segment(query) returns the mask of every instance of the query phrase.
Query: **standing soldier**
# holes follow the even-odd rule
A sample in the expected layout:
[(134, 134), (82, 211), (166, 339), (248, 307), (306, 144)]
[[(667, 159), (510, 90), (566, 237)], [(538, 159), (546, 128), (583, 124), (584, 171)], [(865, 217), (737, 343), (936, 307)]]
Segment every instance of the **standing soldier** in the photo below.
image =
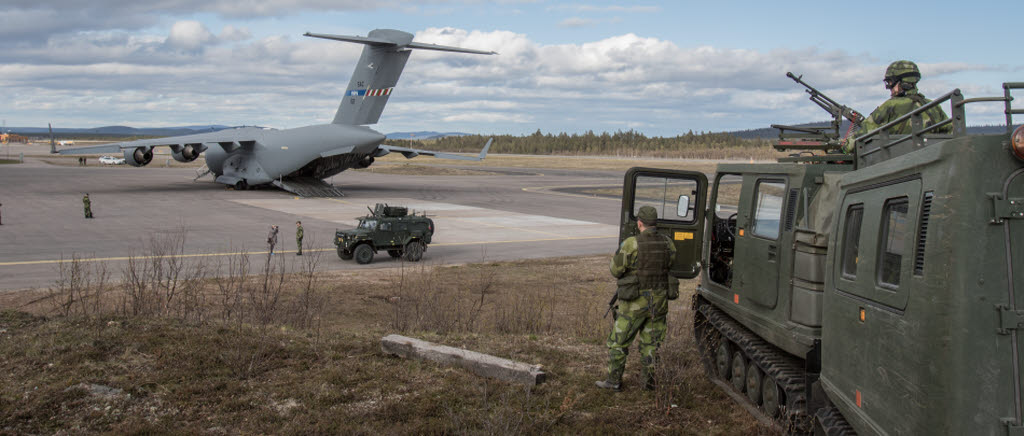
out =
[(296, 236), (297, 248), (298, 250), (296, 254), (298, 256), (302, 256), (302, 242), (304, 234), (303, 228), (301, 224), (301, 221), (297, 221), (296, 224), (297, 225)]
[[(2, 225), (2, 216), (0, 216), (0, 225)], [(3, 205), (1, 204), (0, 204), (1, 207)]]
[(656, 353), (667, 331), (666, 318), (668, 311), (668, 300), (678, 299), (678, 280), (669, 275), (669, 270), (675, 259), (676, 250), (673, 241), (666, 236), (656, 233), (657, 210), (650, 206), (642, 206), (637, 213), (639, 234), (625, 239), (611, 261), (610, 273), (618, 279), (617, 297), (620, 302), (617, 308), (613, 328), (606, 342), (609, 352), (608, 371), (606, 379), (595, 383), (599, 388), (619, 391), (630, 344), (638, 334), (640, 339), (639, 348), (643, 361), (642, 377), (646, 389), (655, 389), (654, 373), (657, 360)]
[(91, 210), (91, 202), (88, 193), (86, 193), (83, 198), (84, 212), (85, 218), (90, 219), (94, 217)]
[[(931, 101), (918, 91), (917, 84), (921, 78), (919, 68), (914, 62), (907, 60), (898, 60), (893, 62), (887, 67), (883, 81), (885, 88), (889, 90), (891, 98), (880, 105), (864, 120), (855, 135), (863, 135), (915, 110)], [(922, 119), (925, 127), (930, 126), (949, 118), (941, 107), (936, 106), (922, 113)], [(911, 134), (913, 130), (910, 119), (887, 129), (888, 134), (903, 135)], [(948, 124), (931, 131), (933, 133), (952, 133), (952, 125)], [(853, 140), (843, 145), (843, 151), (848, 154), (853, 152)]]
[(267, 237), (267, 242), (269, 246), (269, 254), (272, 256), (274, 253), (273, 252), (277, 242), (278, 229), (278, 225), (272, 225)]

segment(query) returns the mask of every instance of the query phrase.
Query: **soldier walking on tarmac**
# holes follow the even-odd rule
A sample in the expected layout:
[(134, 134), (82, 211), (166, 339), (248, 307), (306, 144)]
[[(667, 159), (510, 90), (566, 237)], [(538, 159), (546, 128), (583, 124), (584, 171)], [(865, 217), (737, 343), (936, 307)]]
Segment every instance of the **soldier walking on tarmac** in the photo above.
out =
[(619, 391), (630, 345), (636, 336), (640, 338), (639, 348), (643, 362), (642, 375), (646, 389), (655, 389), (654, 373), (657, 361), (656, 353), (667, 331), (666, 318), (668, 311), (668, 300), (678, 299), (678, 280), (668, 274), (677, 252), (673, 241), (656, 230), (657, 210), (650, 206), (642, 206), (637, 213), (639, 234), (625, 239), (611, 261), (610, 273), (618, 279), (617, 297), (619, 301), (613, 326), (606, 343), (609, 350), (607, 379), (595, 382), (599, 388)]
[(267, 242), (269, 246), (269, 254), (272, 256), (274, 253), (274, 249), (277, 243), (278, 227), (277, 225), (271, 225), (271, 227), (267, 237)]
[(94, 217), (91, 210), (91, 203), (88, 192), (83, 196), (84, 214), (85, 218), (90, 219)]
[(296, 232), (297, 251), (296, 255), (301, 257), (302, 253), (302, 242), (304, 234), (304, 231), (300, 220), (295, 223), (297, 227)]

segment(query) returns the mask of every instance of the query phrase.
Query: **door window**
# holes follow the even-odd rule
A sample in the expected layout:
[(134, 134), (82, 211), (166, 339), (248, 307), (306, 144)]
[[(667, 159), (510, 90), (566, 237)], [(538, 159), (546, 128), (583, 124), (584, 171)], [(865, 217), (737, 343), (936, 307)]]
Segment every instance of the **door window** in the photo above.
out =
[(883, 213), (883, 241), (879, 258), (878, 275), (879, 284), (886, 287), (898, 287), (900, 283), (902, 261), (905, 253), (907, 232), (908, 232), (907, 220), (909, 200), (904, 197), (902, 198), (888, 200), (885, 205)]
[(768, 239), (777, 239), (779, 234), (785, 185), (784, 180), (760, 180), (756, 187), (756, 202), (755, 214), (752, 231), (753, 235)]
[(856, 277), (859, 257), (859, 244), (864, 211), (863, 204), (857, 204), (849, 207), (847, 211), (844, 230), (842, 252), (842, 274), (844, 278), (852, 279)]
[(652, 206), (657, 210), (659, 220), (667, 220), (685, 223), (692, 223), (696, 221), (695, 214), (695, 207), (697, 207), (697, 194), (698, 186), (695, 180), (641, 175), (636, 180), (632, 214), (634, 218), (642, 206)]

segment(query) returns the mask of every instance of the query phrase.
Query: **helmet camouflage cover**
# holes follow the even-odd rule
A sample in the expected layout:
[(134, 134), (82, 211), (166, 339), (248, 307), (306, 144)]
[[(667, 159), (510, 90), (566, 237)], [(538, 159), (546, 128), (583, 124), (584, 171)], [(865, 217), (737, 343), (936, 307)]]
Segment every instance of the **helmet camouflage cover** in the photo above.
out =
[(885, 81), (895, 83), (901, 81), (909, 83), (915, 83), (920, 79), (921, 75), (917, 66), (914, 62), (907, 60), (898, 60), (890, 64), (886, 70), (885, 77), (884, 76)]

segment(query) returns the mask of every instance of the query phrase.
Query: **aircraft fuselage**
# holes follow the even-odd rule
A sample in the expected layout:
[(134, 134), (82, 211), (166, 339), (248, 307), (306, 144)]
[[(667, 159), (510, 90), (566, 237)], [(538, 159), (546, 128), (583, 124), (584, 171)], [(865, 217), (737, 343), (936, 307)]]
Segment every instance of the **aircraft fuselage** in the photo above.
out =
[[(332, 175), (354, 166), (362, 159), (375, 153), (385, 138), (383, 134), (364, 126), (333, 124), (321, 124), (291, 129), (275, 130), (252, 127), (235, 129), (231, 132), (238, 138), (234, 143), (210, 144), (205, 153), (206, 165), (216, 176), (217, 182), (233, 185), (241, 181), (248, 185), (266, 184), (302, 170), (312, 176), (320, 178)], [(324, 160), (324, 164), (316, 165), (318, 160)]]

